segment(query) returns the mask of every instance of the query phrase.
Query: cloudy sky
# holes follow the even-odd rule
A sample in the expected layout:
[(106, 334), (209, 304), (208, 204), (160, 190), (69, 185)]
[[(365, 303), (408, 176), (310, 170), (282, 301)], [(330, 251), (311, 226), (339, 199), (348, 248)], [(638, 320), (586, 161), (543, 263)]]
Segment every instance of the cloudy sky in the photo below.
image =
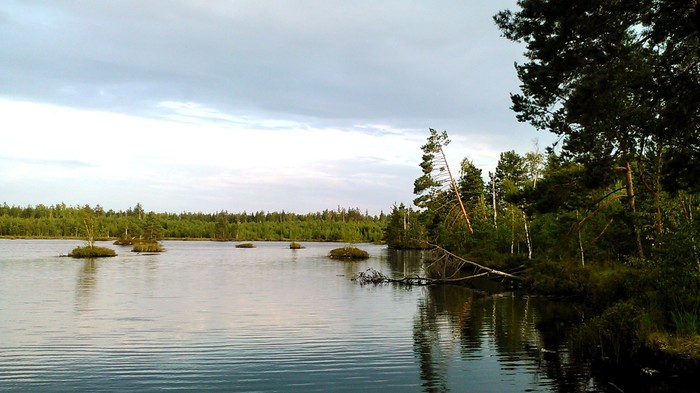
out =
[(521, 153), (532, 150), (535, 138), (544, 147), (555, 139), (516, 121), (510, 109), (509, 93), (519, 90), (513, 64), (522, 59), (523, 48), (501, 37), (491, 18), (499, 10), (515, 7), (515, 0), (481, 1), (446, 1), (169, 0), (53, 1), (5, 0), (0, 6), (0, 201), (12, 205), (99, 204), (108, 209), (126, 209), (140, 202), (147, 211), (289, 211), (304, 213), (349, 206), (377, 214), (397, 203), (411, 204), (414, 179), (420, 176), (421, 147), (430, 129), (447, 130), (453, 142), (445, 150), (454, 167), (466, 156), (486, 173), (494, 168), (500, 152), (513, 149)]

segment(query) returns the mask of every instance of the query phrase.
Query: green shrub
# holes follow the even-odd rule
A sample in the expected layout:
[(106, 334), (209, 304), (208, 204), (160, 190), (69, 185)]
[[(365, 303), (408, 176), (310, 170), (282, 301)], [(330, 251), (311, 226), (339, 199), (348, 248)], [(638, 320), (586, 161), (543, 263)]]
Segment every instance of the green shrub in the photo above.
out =
[(589, 280), (591, 273), (589, 268), (581, 267), (578, 263), (560, 262), (542, 262), (534, 265), (527, 271), (525, 279), (534, 291), (547, 295), (584, 297), (588, 292), (589, 288)]
[(602, 310), (618, 302), (633, 299), (648, 303), (657, 297), (654, 290), (656, 277), (655, 272), (645, 269), (618, 265), (603, 268), (599, 267), (592, 268), (589, 280), (587, 297), (591, 304)]
[(338, 248), (331, 250), (329, 254), (330, 258), (345, 259), (365, 259), (369, 258), (369, 254), (367, 251), (354, 247), (341, 247), (343, 248)]
[(84, 246), (74, 248), (68, 256), (75, 258), (88, 258), (109, 257), (113, 257), (117, 255), (115, 251), (112, 249), (104, 247), (96, 247)]
[(621, 364), (632, 359), (643, 343), (643, 339), (646, 335), (642, 330), (642, 320), (643, 310), (629, 302), (620, 302), (609, 308), (601, 315), (590, 319), (575, 331), (572, 336), (572, 344), (574, 352), (606, 363)]
[(700, 334), (700, 317), (697, 313), (691, 312), (685, 312), (673, 311), (670, 313), (671, 317), (671, 321), (675, 332), (680, 335), (696, 335)]
[(294, 242), (291, 242), (289, 248), (292, 249), (301, 249), (305, 247), (300, 244), (301, 243), (296, 242), (292, 241)]

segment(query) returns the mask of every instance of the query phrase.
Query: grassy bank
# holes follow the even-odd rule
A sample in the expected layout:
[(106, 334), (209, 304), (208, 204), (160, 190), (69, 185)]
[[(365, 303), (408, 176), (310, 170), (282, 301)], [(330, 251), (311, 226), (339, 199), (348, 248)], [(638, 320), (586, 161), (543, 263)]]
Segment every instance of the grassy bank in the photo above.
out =
[(574, 331), (571, 342), (574, 352), (607, 367), (632, 367), (657, 370), (665, 375), (695, 375), (700, 369), (700, 293), (693, 277), (679, 279), (680, 272), (647, 262), (641, 263), (633, 261), (625, 265), (615, 264), (589, 266), (583, 267), (576, 263), (542, 262), (534, 264), (527, 270), (526, 281), (530, 290), (539, 294), (561, 298), (590, 305), (595, 313)]

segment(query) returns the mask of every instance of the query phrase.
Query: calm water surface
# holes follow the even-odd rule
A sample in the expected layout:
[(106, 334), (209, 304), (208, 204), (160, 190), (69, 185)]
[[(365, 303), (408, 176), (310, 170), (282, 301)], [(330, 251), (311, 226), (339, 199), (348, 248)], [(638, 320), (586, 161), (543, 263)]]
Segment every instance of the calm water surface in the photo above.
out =
[(356, 273), (371, 267), (395, 276), (420, 272), (421, 252), (395, 252), (383, 246), (359, 245), (372, 255), (364, 262), (342, 262), (325, 257), (337, 244), (305, 243), (306, 249), (289, 251), (287, 242), (260, 242), (255, 249), (235, 249), (233, 243), (164, 241), (167, 252), (160, 255), (137, 255), (124, 248), (106, 243), (120, 254), (116, 258), (85, 260), (58, 257), (82, 242), (55, 240), (0, 240), (0, 391), (145, 391), (149, 390), (290, 391), (507, 392), (542, 391), (602, 391), (583, 367), (569, 364), (561, 326), (548, 322), (549, 316), (564, 311), (550, 304), (516, 294), (489, 296), (460, 287), (404, 287), (393, 285), (360, 285), (349, 279)]

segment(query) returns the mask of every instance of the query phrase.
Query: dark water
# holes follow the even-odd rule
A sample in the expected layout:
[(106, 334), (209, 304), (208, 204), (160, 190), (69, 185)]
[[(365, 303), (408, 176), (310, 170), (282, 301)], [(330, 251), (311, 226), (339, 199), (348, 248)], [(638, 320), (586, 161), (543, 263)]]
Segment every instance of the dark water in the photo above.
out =
[(394, 276), (419, 272), (422, 265), (420, 252), (394, 252), (382, 246), (359, 245), (372, 255), (364, 262), (341, 262), (325, 257), (337, 244), (305, 243), (306, 249), (289, 251), (287, 243), (256, 243), (256, 249), (236, 249), (232, 243), (202, 242), (164, 242), (167, 252), (160, 255), (138, 255), (117, 246), (118, 257), (91, 261), (57, 257), (81, 243), (76, 241), (36, 240), (0, 240), (0, 391), (146, 391), (150, 390), (281, 391), (363, 391), (436, 392), (615, 391), (591, 378), (587, 368), (570, 360), (564, 341), (566, 327), (553, 318), (576, 319), (578, 310), (511, 293), (493, 296), (458, 287), (404, 287), (393, 285), (360, 285), (349, 279), (356, 273), (371, 267)]

